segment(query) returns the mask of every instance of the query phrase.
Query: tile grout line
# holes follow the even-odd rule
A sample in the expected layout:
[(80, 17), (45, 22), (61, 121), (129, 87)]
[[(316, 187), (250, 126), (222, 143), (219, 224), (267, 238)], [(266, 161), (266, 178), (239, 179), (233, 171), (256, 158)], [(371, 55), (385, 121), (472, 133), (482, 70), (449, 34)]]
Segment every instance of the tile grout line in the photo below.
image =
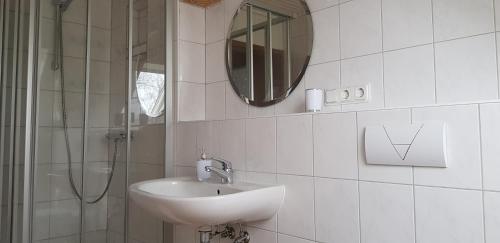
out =
[(477, 105), (478, 114), (477, 115), (478, 120), (479, 136), (480, 157), (481, 165), (480, 176), (481, 174), (481, 192), (482, 206), (482, 216), (483, 238), (483, 242), (485, 242), (486, 238), (486, 221), (485, 202), (484, 179), (483, 150), (483, 139), (482, 141), (483, 134), (482, 130), (483, 131), (481, 119), (482, 115), (481, 110), (481, 106)]
[[(316, 211), (317, 213), (316, 206), (316, 180), (317, 179), (313, 178), (313, 219), (314, 231), (313, 233), (315, 242), (317, 240), (317, 236), (316, 231), (317, 227), (316, 218)], [(315, 142), (314, 135), (314, 115), (310, 115), (312, 142), (312, 174), (314, 178), (315, 172), (315, 145), (314, 140)]]
[(359, 142), (360, 144), (359, 137), (359, 130), (360, 132), (359, 125), (359, 121), (358, 112), (355, 113), (356, 137), (356, 148), (357, 146), (356, 152), (357, 172), (358, 174), (356, 182), (357, 182), (358, 205), (358, 219), (359, 241), (357, 242), (362, 242), (362, 237), (361, 216), (361, 203), (360, 182), (360, 171), (359, 150)]
[(496, 63), (497, 73), (496, 71), (497, 77), (497, 98), (500, 98), (500, 82), (499, 71), (500, 73), (499, 66), (499, 59), (498, 54), (499, 52), (498, 39), (496, 31), (497, 29), (497, 25), (496, 20), (497, 22), (496, 9), (497, 5), (496, 7), (495, 1), (492, 1), (493, 7), (493, 16), (494, 26), (494, 34), (495, 48), (496, 52), (495, 55), (496, 59)]
[[(418, 242), (417, 237), (417, 222), (416, 203), (416, 195), (415, 176), (415, 166), (413, 166), (411, 167), (412, 171), (412, 189), (413, 197), (413, 214), (414, 234), (414, 242), (416, 243)], [(410, 122), (412, 125), (414, 121), (413, 118), (413, 109), (410, 109)]]
[(433, 62), (434, 86), (434, 104), (436, 104), (438, 103), (437, 94), (437, 78), (436, 59), (436, 48), (435, 35), (435, 31), (434, 24), (435, 26), (434, 13), (434, 0), (430, 0), (431, 6), (431, 18), (432, 32), (432, 36), (433, 56)]
[(384, 42), (384, 37), (383, 18), (383, 2), (382, 0), (378, 0), (380, 1), (380, 22), (381, 38), (381, 42), (382, 48), (381, 46), (382, 58), (382, 89), (383, 103), (383, 107), (386, 107), (387, 99), (386, 95), (385, 78), (385, 61)]

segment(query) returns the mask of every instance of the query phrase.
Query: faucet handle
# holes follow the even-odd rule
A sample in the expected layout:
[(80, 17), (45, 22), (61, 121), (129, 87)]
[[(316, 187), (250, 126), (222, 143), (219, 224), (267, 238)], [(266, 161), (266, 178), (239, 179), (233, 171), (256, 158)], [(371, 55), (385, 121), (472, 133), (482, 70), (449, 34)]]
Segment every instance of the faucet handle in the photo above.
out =
[(211, 158), (209, 159), (217, 162), (218, 162), (223, 165), (223, 170), (232, 170), (232, 163), (226, 160), (218, 158)]

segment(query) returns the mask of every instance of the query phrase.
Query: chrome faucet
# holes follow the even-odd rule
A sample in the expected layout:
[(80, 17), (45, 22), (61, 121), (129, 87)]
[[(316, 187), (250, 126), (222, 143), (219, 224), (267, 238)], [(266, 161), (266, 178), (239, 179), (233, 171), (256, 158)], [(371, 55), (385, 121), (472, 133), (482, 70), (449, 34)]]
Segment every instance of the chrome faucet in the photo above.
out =
[(232, 166), (231, 162), (221, 159), (215, 158), (211, 158), (212, 161), (218, 162), (222, 165), (222, 169), (212, 166), (206, 166), (205, 169), (208, 172), (213, 172), (218, 176), (221, 178), (221, 183), (226, 184), (232, 184), (233, 182), (233, 173)]

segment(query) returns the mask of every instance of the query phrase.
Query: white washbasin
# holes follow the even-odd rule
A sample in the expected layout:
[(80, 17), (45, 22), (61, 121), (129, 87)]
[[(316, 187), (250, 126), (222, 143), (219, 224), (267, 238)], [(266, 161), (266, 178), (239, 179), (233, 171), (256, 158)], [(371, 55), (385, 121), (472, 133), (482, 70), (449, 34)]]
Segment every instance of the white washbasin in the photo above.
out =
[(132, 200), (141, 207), (156, 215), (165, 221), (176, 224), (181, 224), (195, 226), (206, 226), (230, 223), (243, 223), (264, 220), (273, 217), (278, 211), (283, 202), (285, 194), (285, 187), (282, 185), (260, 185), (248, 183), (222, 184), (216, 184), (204, 182), (200, 182), (193, 178), (181, 177), (183, 178), (168, 178), (146, 181), (137, 183), (130, 186), (129, 193)]

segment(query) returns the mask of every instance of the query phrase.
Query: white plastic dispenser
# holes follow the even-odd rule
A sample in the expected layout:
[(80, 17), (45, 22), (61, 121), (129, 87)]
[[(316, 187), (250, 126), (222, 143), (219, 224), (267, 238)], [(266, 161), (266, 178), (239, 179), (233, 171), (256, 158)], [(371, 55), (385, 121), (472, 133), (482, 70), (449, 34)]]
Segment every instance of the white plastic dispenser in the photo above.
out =
[(385, 165), (415, 166), (436, 167), (447, 167), (446, 134), (446, 127), (444, 123), (440, 122), (427, 122), (419, 124), (401, 124), (381, 125), (367, 126), (365, 130), (365, 146), (366, 160), (368, 164)]
[(197, 161), (197, 177), (199, 181), (204, 181), (208, 180), (211, 176), (211, 172), (207, 172), (205, 168), (208, 166), (212, 166), (212, 160), (208, 159), (207, 158), (205, 153), (202, 153), (201, 157), (199, 161)]

